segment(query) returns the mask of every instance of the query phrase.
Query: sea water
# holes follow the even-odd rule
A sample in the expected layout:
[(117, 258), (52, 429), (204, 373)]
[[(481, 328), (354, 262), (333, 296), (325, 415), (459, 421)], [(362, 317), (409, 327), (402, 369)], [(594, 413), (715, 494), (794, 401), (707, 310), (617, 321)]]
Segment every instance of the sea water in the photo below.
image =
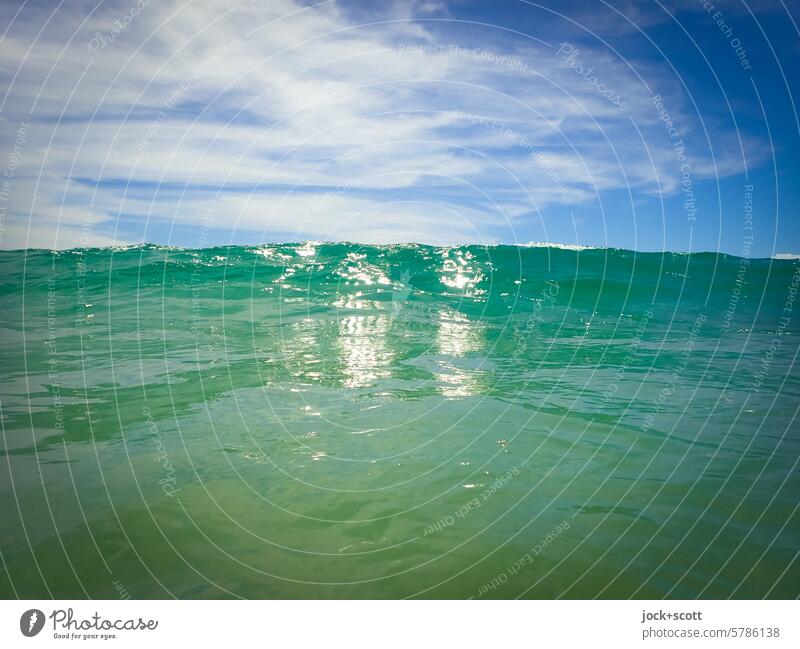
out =
[(680, 254), (510, 246), (429, 247), (420, 245), (373, 246), (310, 243), (190, 250), (153, 246), (62, 251), (0, 252), (0, 420), (2, 424), (0, 483), (0, 596), (25, 598), (208, 597), (297, 598), (726, 598), (797, 597), (800, 593), (798, 370), (800, 262), (709, 254)]

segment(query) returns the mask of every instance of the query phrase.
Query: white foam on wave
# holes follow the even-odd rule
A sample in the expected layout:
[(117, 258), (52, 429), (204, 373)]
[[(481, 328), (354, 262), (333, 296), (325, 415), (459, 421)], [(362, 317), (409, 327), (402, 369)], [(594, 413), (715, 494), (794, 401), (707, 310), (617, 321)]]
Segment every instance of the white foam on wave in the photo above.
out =
[(596, 249), (593, 247), (574, 244), (565, 244), (549, 242), (531, 242), (522, 245), (526, 247), (549, 248), (578, 251)]

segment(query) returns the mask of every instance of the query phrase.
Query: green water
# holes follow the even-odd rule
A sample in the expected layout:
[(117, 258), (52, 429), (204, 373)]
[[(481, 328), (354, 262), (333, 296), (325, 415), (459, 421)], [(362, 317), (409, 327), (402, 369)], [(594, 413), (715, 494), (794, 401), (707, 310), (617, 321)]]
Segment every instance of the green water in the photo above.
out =
[(794, 300), (800, 278), (800, 263), (703, 254), (647, 254), (618, 250), (567, 250), (502, 246), (449, 248), (304, 244), (181, 250), (151, 246), (111, 250), (0, 252), (0, 410), (3, 440), (0, 476), (0, 593), (3, 597), (493, 598), (793, 598), (800, 595), (799, 428), (800, 379), (796, 366), (800, 320)]

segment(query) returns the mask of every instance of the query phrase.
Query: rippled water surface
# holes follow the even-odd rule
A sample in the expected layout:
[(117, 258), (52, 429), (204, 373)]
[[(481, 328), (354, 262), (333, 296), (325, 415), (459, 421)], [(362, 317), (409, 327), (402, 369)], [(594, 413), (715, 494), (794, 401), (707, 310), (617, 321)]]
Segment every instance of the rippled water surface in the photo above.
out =
[(501, 246), (444, 248), (311, 243), (193, 250), (146, 247), (110, 250), (0, 252), (0, 405), (4, 433), (0, 477), (0, 595), (7, 597), (285, 597), (593, 598), (796, 597), (800, 594), (799, 450), (797, 414), (800, 392), (796, 362), (800, 317), (793, 302), (800, 279), (798, 261), (743, 260), (716, 254), (682, 255)]

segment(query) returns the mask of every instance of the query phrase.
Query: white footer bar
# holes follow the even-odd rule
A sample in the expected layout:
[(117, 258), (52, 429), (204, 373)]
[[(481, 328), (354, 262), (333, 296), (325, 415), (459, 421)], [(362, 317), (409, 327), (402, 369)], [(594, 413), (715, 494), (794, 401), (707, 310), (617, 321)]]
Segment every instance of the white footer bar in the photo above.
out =
[(571, 646), (629, 647), (668, 646), (800, 647), (800, 603), (793, 601), (465, 601), (114, 601), (83, 602), (0, 601), (0, 647), (71, 646), (99, 643), (117, 647), (183, 647), (193, 640), (208, 646), (321, 647), (375, 648), (441, 647), (535, 647), (567, 642)]

